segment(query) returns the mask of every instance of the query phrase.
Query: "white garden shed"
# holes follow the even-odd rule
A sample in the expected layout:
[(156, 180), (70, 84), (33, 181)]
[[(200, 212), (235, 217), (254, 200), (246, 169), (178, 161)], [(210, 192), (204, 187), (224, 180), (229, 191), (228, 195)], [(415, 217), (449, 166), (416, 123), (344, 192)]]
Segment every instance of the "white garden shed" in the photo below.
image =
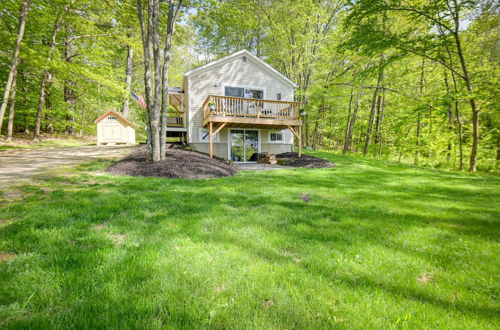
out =
[(106, 144), (135, 144), (135, 130), (136, 126), (124, 117), (124, 116), (113, 110), (110, 110), (105, 113), (95, 120), (94, 122), (97, 126), (97, 145)]

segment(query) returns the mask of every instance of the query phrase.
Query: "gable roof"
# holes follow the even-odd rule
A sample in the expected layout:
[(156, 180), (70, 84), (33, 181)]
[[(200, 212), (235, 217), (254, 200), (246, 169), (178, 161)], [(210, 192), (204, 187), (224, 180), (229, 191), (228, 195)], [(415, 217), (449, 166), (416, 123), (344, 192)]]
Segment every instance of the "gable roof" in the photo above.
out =
[(124, 116), (117, 112), (113, 110), (110, 110), (108, 111), (96, 119), (94, 122), (96, 124), (104, 119), (108, 116), (111, 115), (115, 116), (121, 120), (122, 122), (131, 127), (135, 129), (136, 127), (133, 123), (126, 119)]
[(247, 50), (244, 49), (229, 55), (221, 58), (217, 60), (213, 61), (194, 69), (188, 71), (183, 75), (186, 77), (192, 74), (202, 72), (210, 68), (220, 65), (229, 61), (241, 55), (245, 55), (249, 58), (253, 59), (253, 61), (263, 69), (267, 71), (277, 77), (294, 87), (298, 86), (292, 81), (284, 75), (262, 60)]

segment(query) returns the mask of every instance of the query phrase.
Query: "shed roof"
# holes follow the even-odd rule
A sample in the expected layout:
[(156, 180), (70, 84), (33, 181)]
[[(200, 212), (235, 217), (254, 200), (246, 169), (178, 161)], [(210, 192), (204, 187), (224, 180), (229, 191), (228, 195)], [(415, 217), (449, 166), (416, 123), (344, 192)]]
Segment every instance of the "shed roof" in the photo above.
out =
[(298, 86), (292, 81), (284, 75), (265, 62), (261, 59), (245, 49), (244, 49), (224, 57), (188, 71), (183, 75), (186, 77), (192, 74), (204, 71), (210, 68), (217, 66), (226, 62), (240, 55), (244, 55), (254, 60), (254, 62), (260, 66), (260, 67), (288, 83), (289, 84), (294, 87)]
[(110, 110), (108, 111), (96, 119), (94, 122), (96, 124), (104, 119), (108, 116), (111, 115), (115, 116), (120, 119), (123, 123), (135, 129), (136, 127), (136, 126), (122, 115), (119, 113), (113, 110)]

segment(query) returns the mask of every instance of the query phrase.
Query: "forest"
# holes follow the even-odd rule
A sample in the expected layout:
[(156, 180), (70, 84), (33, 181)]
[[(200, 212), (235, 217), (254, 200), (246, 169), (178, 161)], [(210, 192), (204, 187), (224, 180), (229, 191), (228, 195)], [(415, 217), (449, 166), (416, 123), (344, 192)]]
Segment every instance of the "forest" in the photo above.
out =
[[(161, 78), (171, 86), (180, 86), (183, 73), (209, 61), (246, 48), (298, 84), (295, 96), (300, 105), (303, 122), (302, 140), (305, 147), (316, 150), (331, 150), (411, 164), (468, 171), (497, 172), (500, 159), (500, 99), (499, 95), (500, 51), (500, 10), (496, 1), (444, 0), (386, 0), (382, 1), (362, 0), (222, 0), (175, 1), (145, 0), (3, 0), (0, 5), (0, 91), (2, 98), (0, 113), (0, 135), (8, 141), (17, 136), (37, 140), (53, 134), (79, 136), (95, 134), (94, 120), (106, 110), (113, 109), (120, 111), (144, 130), (153, 118), (133, 100), (131, 92), (148, 97), (148, 89), (157, 87)], [(148, 63), (152, 58), (155, 69), (153, 84), (147, 83)], [(152, 23), (152, 42), (146, 43), (145, 25), (149, 32)], [(155, 38), (168, 36), (164, 49)]]

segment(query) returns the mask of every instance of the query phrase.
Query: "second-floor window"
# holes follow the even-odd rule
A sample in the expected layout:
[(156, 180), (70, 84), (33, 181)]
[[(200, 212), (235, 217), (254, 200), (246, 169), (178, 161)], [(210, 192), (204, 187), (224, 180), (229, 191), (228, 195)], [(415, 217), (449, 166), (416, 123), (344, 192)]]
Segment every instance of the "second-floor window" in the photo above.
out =
[(264, 90), (262, 89), (251, 88), (235, 87), (226, 86), (225, 89), (225, 96), (238, 97), (250, 98), (257, 99), (263, 99), (264, 97)]

